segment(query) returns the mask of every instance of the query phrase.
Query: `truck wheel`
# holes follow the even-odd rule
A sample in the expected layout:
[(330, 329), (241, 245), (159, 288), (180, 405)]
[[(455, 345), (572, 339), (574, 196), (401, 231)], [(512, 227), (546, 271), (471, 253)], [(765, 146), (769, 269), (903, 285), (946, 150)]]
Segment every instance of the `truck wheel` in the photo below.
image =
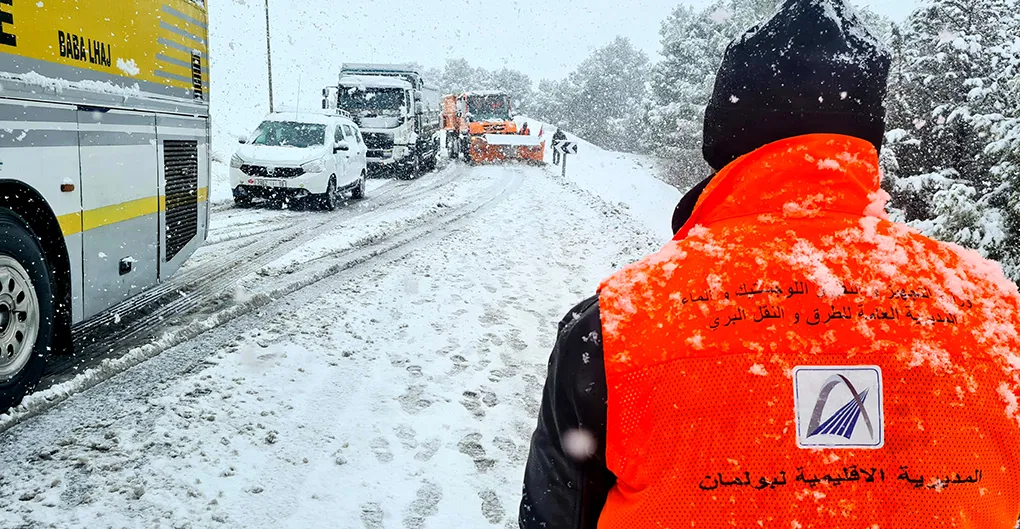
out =
[(470, 163), (472, 160), (470, 146), (470, 140), (465, 140), (462, 138), (459, 144), (462, 150), (463, 159), (467, 162)]
[(0, 209), (0, 410), (4, 411), (18, 404), (24, 396), (35, 388), (43, 374), (47, 354), (52, 350), (55, 315), (53, 280), (38, 239), (28, 229), (23, 221), (13, 212)]
[(410, 157), (410, 162), (406, 164), (398, 169), (398, 177), (403, 180), (413, 180), (422, 174), (422, 160), (419, 152), (415, 152)]
[(458, 141), (455, 136), (449, 135), (451, 136), (447, 136), (447, 146), (450, 159), (455, 160), (459, 158), (460, 153), (460, 149)]

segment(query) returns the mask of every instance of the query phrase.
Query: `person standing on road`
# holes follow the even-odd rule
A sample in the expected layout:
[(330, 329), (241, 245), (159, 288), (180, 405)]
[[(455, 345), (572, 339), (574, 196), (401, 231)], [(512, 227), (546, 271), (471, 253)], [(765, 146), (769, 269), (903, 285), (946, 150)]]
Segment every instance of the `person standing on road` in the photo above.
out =
[(997, 265), (966, 249), (934, 241), (887, 219), (877, 156), (884, 134), (884, 99), (891, 57), (842, 0), (787, 0), (775, 17), (734, 41), (726, 51), (706, 113), (703, 151), (716, 171), (670, 243), (657, 253), (627, 267), (604, 282), (598, 295), (573, 308), (560, 324), (526, 470), (519, 519), (521, 529), (768, 528), (835, 529), (1012, 529), (1020, 516), (1020, 335), (1020, 294)]
[(568, 138), (561, 128), (558, 127), (552, 138), (553, 140), (553, 164), (558, 165), (562, 156), (561, 152), (556, 148), (556, 143), (560, 141), (564, 141)]

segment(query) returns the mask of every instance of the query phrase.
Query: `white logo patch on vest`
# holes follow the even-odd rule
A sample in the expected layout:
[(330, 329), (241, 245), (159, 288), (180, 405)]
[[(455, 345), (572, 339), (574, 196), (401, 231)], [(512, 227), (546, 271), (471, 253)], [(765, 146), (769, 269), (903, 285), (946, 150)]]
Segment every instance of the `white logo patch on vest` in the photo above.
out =
[(881, 369), (877, 366), (800, 366), (795, 368), (793, 375), (798, 447), (803, 448), (854, 448), (877, 449), (884, 445), (883, 385)]

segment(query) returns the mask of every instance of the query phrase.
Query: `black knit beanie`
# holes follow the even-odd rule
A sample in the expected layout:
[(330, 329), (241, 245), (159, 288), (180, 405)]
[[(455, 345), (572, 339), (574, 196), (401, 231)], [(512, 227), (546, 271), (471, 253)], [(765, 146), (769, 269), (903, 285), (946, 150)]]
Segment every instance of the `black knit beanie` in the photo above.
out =
[(844, 134), (867, 140), (880, 149), (883, 140), (885, 113), (884, 103), (891, 60), (890, 53), (865, 27), (843, 0), (786, 0), (777, 14), (770, 20), (750, 30), (730, 44), (725, 54), (705, 116), (703, 154), (710, 166), (718, 171), (736, 159), (765, 145), (785, 138), (814, 133)]

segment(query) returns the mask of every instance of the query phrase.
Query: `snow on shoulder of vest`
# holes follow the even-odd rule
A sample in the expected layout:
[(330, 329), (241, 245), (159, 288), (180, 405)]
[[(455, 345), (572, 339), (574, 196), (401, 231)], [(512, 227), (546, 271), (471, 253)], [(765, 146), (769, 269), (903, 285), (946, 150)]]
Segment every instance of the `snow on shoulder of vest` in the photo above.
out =
[(659, 251), (647, 256), (643, 259), (625, 267), (601, 283), (599, 296), (601, 301), (611, 305), (615, 310), (602, 310), (602, 322), (604, 334), (615, 334), (619, 328), (620, 324), (640, 311), (633, 301), (641, 298), (638, 294), (645, 291), (647, 285), (655, 282), (663, 284), (671, 278), (688, 256), (687, 252), (681, 248), (678, 242), (670, 241)]

